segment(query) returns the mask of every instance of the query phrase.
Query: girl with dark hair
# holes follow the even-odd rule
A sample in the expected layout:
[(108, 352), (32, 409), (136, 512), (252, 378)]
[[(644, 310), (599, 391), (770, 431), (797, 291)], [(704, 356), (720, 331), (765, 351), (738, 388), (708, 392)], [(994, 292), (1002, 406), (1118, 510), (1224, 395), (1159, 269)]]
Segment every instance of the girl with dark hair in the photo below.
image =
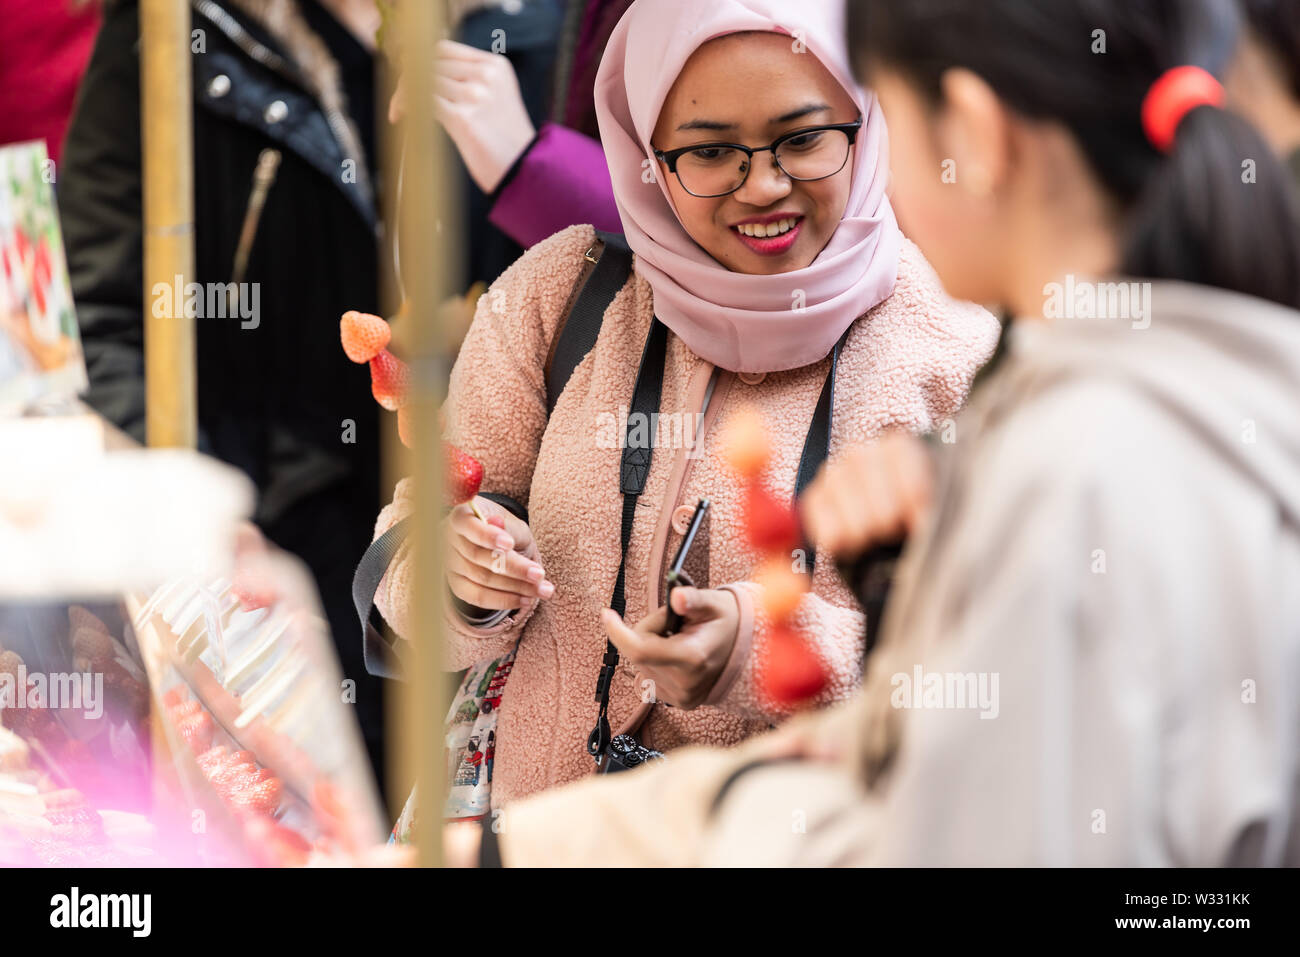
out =
[[(996, 367), (973, 394), (937, 469), (933, 507), (917, 520), (906, 473), (849, 455), (827, 467), (804, 512), (813, 542), (870, 547), (875, 529), (913, 528), (862, 691), (850, 705), (799, 720), (731, 752), (698, 750), (613, 782), (588, 782), (506, 808), (512, 825), (487, 850), (509, 864), (659, 864), (1272, 865), (1300, 863), (1300, 415), (1300, 218), (1283, 169), (1251, 126), (1225, 110), (1218, 73), (1235, 44), (1235, 8), (1225, 0), (858, 0), (850, 5), (855, 61), (884, 106), (895, 151), (892, 198), (951, 295), (1002, 304), (1013, 314)], [(896, 463), (917, 461), (893, 439), (879, 445)], [(796, 807), (803, 827), (778, 829)], [(873, 490), (857, 503), (843, 489)]]

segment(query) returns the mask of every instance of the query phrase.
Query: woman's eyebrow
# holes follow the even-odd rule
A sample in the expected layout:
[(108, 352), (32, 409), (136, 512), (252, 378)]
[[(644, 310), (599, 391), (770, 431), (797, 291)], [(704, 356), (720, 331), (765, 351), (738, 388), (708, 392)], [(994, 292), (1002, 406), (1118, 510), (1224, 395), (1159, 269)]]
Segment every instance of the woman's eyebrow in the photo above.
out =
[(737, 128), (737, 124), (733, 123), (725, 123), (718, 121), (714, 121), (697, 119), (681, 125), (676, 129), (679, 131), (690, 131), (697, 130), (720, 131), (732, 130)]
[(819, 112), (829, 112), (832, 108), (824, 103), (815, 103), (806, 105), (791, 111), (771, 121), (771, 125), (777, 125), (791, 122)]
[[(815, 103), (802, 106), (770, 121), (770, 125), (776, 125), (788, 123), (816, 113), (829, 112), (832, 107), (823, 103)], [(720, 132), (737, 129), (739, 124), (700, 119), (696, 119), (681, 125), (676, 130), (680, 132), (702, 130)]]

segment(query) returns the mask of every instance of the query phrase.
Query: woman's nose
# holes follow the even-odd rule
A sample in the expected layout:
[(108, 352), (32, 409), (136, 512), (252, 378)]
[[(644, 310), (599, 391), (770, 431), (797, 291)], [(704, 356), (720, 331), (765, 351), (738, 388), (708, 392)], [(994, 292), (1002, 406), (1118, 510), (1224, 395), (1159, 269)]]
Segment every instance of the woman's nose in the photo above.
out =
[(763, 158), (756, 158), (745, 182), (734, 195), (737, 200), (745, 204), (761, 207), (769, 206), (788, 195), (792, 188), (792, 181), (769, 154)]

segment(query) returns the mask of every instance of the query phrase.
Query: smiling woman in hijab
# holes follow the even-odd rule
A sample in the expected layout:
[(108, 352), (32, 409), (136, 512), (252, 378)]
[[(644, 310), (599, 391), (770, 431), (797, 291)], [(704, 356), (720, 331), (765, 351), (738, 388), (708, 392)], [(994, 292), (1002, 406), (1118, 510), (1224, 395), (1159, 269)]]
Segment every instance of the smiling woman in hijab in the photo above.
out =
[[(588, 737), (598, 717), (593, 695), (609, 639), (623, 653), (609, 684), (608, 722), (612, 731), (636, 729), (642, 745), (664, 751), (691, 743), (733, 744), (784, 719), (788, 711), (761, 696), (754, 680), (772, 640), (746, 532), (743, 485), (721, 456), (721, 438), (743, 416), (756, 416), (772, 450), (766, 479), (777, 500), (790, 501), (819, 416), (824, 416), (830, 457), (889, 428), (928, 432), (957, 411), (975, 373), (994, 348), (999, 326), (985, 310), (947, 298), (919, 251), (901, 235), (887, 197), (889, 137), (874, 96), (854, 83), (845, 60), (841, 3), (828, 0), (791, 5), (773, 0), (638, 0), (612, 35), (596, 83), (597, 114), (633, 268), (604, 313), (598, 338), (548, 411), (547, 364), (589, 260), (617, 253), (588, 227), (569, 228), (531, 249), (484, 296), (451, 378), (446, 438), (483, 462), (486, 477), (477, 506), (496, 528), (459, 506), (447, 518), (450, 592), (448, 668), (457, 669), (519, 648), (499, 709), (493, 806), (591, 773)], [(818, 705), (849, 697), (860, 679), (865, 615), (826, 557), (818, 555), (810, 590), (794, 614), (829, 676)], [(686, 424), (675, 439), (658, 433), (639, 498), (625, 497), (621, 425), (642, 371), (663, 372), (656, 411)], [(696, 586), (672, 593), (684, 626), (666, 639), (662, 581), (699, 499), (713, 505), (687, 565)], [(403, 550), (380, 588), (376, 603), (400, 635), (417, 582)], [(381, 534), (412, 509), (406, 481), (377, 523)], [(620, 589), (626, 599), (622, 616), (608, 610)], [(624, 564), (619, 527), (629, 533)]]

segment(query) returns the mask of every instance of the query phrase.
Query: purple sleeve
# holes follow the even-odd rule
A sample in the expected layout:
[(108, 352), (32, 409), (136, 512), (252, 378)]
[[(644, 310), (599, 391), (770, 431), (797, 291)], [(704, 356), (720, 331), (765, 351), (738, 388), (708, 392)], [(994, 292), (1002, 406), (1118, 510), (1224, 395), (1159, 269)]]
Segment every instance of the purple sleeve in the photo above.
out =
[(595, 140), (564, 126), (545, 124), (531, 147), (516, 164), (513, 174), (499, 190), (489, 218), (491, 222), (526, 248), (570, 226), (590, 224), (601, 230), (622, 232), (602, 146)]

